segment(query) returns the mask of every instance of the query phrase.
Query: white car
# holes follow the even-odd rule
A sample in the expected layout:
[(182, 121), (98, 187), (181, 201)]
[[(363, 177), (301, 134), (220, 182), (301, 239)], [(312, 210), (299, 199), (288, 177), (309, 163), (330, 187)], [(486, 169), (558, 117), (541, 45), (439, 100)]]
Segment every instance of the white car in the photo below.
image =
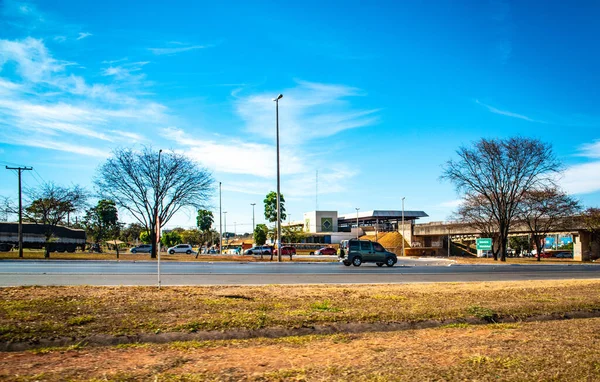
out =
[(172, 247), (168, 248), (167, 252), (170, 254), (181, 253), (183, 253), (190, 254), (194, 252), (191, 245), (187, 244), (182, 244)]

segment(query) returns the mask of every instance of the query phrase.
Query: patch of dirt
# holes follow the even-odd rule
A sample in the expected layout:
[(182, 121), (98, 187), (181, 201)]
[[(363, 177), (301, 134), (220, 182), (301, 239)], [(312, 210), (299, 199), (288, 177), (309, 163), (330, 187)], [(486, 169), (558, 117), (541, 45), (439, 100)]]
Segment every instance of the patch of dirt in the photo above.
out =
[(299, 380), (310, 381), (339, 380), (362, 381), (439, 380), (452, 381), (475, 380), (554, 380), (568, 381), (595, 380), (600, 379), (600, 335), (600, 318), (553, 322), (468, 326), (416, 330), (291, 338), (279, 340), (259, 339), (240, 341), (224, 341), (192, 342), (161, 345), (141, 345), (121, 348), (109, 347), (87, 348), (36, 353), (32, 352), (0, 353), (0, 379), (18, 381), (28, 380), (51, 381), (100, 379), (104, 380), (247, 381), (276, 381)]

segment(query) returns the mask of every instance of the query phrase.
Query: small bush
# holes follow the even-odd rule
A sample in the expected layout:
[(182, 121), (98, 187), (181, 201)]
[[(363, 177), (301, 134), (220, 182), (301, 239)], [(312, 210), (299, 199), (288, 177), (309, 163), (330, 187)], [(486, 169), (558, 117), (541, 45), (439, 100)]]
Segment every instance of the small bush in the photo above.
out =
[(486, 321), (491, 323), (495, 323), (498, 317), (498, 314), (491, 309), (479, 306), (470, 306), (467, 310), (469, 314), (470, 314), (478, 318)]
[(72, 318), (68, 320), (68, 325), (73, 326), (81, 326), (94, 321), (96, 317), (89, 315), (85, 315), (81, 316), (77, 316)]

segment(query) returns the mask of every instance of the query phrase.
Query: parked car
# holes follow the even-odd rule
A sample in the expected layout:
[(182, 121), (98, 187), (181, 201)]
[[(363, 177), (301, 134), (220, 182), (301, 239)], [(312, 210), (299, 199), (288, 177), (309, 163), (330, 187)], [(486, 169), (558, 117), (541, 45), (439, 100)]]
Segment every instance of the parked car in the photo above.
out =
[(362, 263), (373, 262), (380, 267), (384, 264), (390, 267), (397, 263), (397, 258), (394, 253), (386, 251), (384, 247), (379, 243), (366, 240), (351, 239), (349, 240), (343, 240), (340, 245), (338, 252), (339, 261), (348, 266), (353, 265), (359, 267)]
[(317, 250), (313, 253), (312, 252), (309, 254), (314, 255), (335, 255), (337, 254), (337, 250), (335, 248), (329, 247), (324, 247)]
[(181, 244), (168, 248), (167, 252), (170, 254), (181, 253), (191, 254), (193, 251), (192, 245), (188, 244)]
[[(290, 246), (282, 246), (281, 251), (282, 255), (285, 256), (296, 255), (296, 250), (294, 247)], [(273, 253), (276, 255), (278, 254), (278, 250), (276, 248)]]
[(271, 247), (267, 246), (256, 246), (244, 251), (244, 255), (263, 255), (267, 254), (270, 255), (272, 251)]
[(132, 253), (150, 253), (152, 250), (152, 245), (148, 244), (142, 244), (140, 245), (139, 245), (130, 249), (129, 251)]
[(558, 258), (573, 258), (573, 254), (570, 252), (557, 252), (559, 253), (555, 253), (555, 257)]

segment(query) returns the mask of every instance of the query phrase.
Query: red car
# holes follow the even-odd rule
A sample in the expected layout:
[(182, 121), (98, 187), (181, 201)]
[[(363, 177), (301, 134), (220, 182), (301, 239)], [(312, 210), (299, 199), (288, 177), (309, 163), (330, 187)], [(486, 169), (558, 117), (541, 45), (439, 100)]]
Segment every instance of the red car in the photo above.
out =
[(313, 253), (316, 255), (335, 255), (337, 254), (337, 250), (335, 248), (327, 247), (323, 247)]
[[(296, 250), (294, 247), (290, 246), (282, 246), (281, 248), (282, 252), (281, 252), (283, 256), (287, 256), (296, 255)], [(277, 255), (278, 253), (278, 249), (275, 249), (274, 251), (274, 255)]]

